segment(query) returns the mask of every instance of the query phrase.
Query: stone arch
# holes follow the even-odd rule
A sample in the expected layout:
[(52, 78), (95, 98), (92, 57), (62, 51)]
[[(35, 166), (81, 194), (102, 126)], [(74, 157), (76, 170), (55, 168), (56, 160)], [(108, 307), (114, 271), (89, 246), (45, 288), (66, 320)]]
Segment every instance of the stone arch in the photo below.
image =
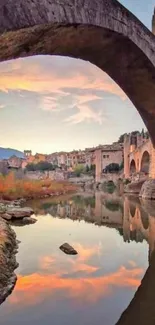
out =
[(140, 171), (146, 173), (144, 174), (149, 174), (150, 162), (150, 155), (148, 151), (144, 151), (143, 156), (142, 154), (141, 162)]
[(0, 30), (1, 34), (0, 39), (1, 46), (0, 51), (0, 61), (22, 57), (43, 54), (68, 56), (89, 61), (97, 66), (108, 74), (122, 89), (130, 99), (137, 109), (148, 129), (155, 146), (155, 133), (154, 129), (155, 117), (154, 103), (155, 83), (155, 36), (132, 14), (126, 9), (116, 0), (100, 0), (96, 1), (84, 0), (63, 0), (59, 1), (55, 0), (35, 0), (31, 1), (11, 0), (4, 0), (0, 5)]
[(132, 159), (130, 165), (130, 175), (136, 173), (136, 164), (134, 159)]

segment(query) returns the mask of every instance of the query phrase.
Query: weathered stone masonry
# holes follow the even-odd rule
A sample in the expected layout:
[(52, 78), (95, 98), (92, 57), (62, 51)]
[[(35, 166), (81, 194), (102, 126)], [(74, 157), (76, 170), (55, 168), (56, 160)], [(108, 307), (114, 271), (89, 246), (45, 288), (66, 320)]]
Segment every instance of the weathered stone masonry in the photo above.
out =
[(5, 0), (1, 0), (0, 5), (0, 61), (21, 57), (43, 54), (65, 55), (89, 61), (96, 65), (108, 74), (124, 91), (136, 107), (143, 119), (150, 133), (154, 146), (155, 144), (155, 133), (154, 129), (155, 119), (155, 105), (154, 101), (155, 85), (155, 37), (135, 16), (115, 0), (45, 0)]

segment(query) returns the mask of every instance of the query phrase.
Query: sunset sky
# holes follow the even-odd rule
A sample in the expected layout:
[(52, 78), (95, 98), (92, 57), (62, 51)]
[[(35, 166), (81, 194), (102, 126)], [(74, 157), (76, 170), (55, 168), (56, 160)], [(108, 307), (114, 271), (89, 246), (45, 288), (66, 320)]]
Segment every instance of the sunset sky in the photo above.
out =
[[(70, 151), (69, 150), (94, 146), (103, 143), (110, 143), (117, 140), (120, 134), (137, 129), (142, 129), (144, 125), (138, 113), (135, 108), (126, 96), (116, 84), (104, 73), (99, 69), (88, 62), (62, 57), (39, 56), (25, 59), (20, 59), (12, 61), (6, 62), (0, 64), (0, 146), (14, 148), (21, 150), (28, 149), (32, 149), (33, 153), (38, 152), (49, 153), (62, 150)], [(121, 0), (120, 2), (130, 10), (151, 30), (151, 22), (155, 0), (149, 0), (149, 5), (147, 0)]]

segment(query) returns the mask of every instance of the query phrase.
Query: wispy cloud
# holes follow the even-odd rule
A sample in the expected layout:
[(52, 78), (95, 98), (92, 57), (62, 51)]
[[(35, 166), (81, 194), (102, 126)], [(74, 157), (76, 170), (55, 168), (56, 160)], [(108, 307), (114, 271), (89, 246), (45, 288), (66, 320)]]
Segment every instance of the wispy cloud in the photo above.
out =
[[(53, 58), (48, 57), (44, 58), (39, 58), (19, 59), (0, 66), (0, 71), (1, 75), (0, 82), (0, 90), (3, 92), (16, 91), (20, 97), (21, 95), (20, 91), (36, 92), (40, 97), (40, 108), (46, 111), (53, 112), (75, 108), (75, 113), (70, 116), (66, 117), (65, 121), (73, 124), (85, 121), (94, 121), (97, 123), (102, 124), (106, 119), (104, 107), (102, 102), (106, 95), (115, 96), (119, 97), (121, 100), (125, 100), (126, 96), (120, 88), (101, 70), (87, 62), (65, 58), (54, 57)], [(98, 109), (94, 108), (93, 105), (97, 100)]]
[(101, 124), (106, 121), (106, 116), (105, 118), (104, 113), (102, 109), (99, 110), (99, 112), (95, 111), (87, 104), (80, 104), (82, 105), (78, 105), (77, 111), (78, 112), (74, 114), (65, 119), (65, 121), (70, 123), (72, 124), (76, 124), (80, 123), (84, 121), (90, 122), (93, 121), (97, 123)]

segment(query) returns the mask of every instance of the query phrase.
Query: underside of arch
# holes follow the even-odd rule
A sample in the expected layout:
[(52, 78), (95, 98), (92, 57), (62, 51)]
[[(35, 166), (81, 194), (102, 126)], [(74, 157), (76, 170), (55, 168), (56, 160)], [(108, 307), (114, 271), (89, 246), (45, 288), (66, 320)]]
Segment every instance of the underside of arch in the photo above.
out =
[(130, 174), (132, 174), (136, 172), (136, 164), (134, 159), (133, 158), (130, 164)]
[(144, 151), (143, 156), (142, 154), (141, 165), (141, 172), (145, 172), (143, 173), (149, 174), (150, 160), (150, 153), (149, 155), (148, 151)]
[(16, 58), (38, 55), (60, 55), (83, 59), (84, 60), (89, 61), (97, 66), (109, 75), (123, 90), (138, 110), (148, 129), (154, 144), (155, 144), (155, 134), (154, 130), (155, 116), (154, 102), (155, 86), (155, 68), (144, 53), (128, 38), (120, 34), (107, 29), (95, 26), (74, 24), (59, 24), (50, 24), (37, 26), (23, 29), (16, 31), (4, 33), (0, 36), (0, 61), (3, 61)]

